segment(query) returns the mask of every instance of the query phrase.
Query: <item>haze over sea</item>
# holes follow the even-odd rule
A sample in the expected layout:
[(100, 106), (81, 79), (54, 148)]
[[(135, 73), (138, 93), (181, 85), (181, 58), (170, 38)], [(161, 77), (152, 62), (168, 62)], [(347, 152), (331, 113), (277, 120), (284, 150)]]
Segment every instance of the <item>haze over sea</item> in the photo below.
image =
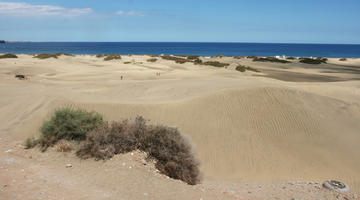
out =
[(281, 55), (303, 57), (320, 57), (360, 57), (360, 45), (356, 44), (287, 44), (265, 43), (212, 43), (180, 42), (8, 42), (4, 44), (0, 44), (0, 53), (30, 54), (45, 53), (57, 53), (62, 52), (74, 54), (109, 54), (113, 53), (120, 54), (157, 54), (190, 55), (212, 56), (220, 54), (227, 56), (247, 56), (251, 55), (260, 56), (272, 56)]

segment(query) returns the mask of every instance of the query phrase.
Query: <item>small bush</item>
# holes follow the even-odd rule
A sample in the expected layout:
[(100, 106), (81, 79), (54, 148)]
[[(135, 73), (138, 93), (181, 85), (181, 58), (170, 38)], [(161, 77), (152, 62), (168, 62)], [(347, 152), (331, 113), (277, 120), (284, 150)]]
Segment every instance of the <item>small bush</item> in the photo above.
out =
[(347, 58), (340, 58), (339, 61), (347, 61)]
[(18, 58), (16, 55), (12, 54), (3, 54), (5, 55), (0, 55), (0, 59), (13, 58)]
[(102, 58), (108, 55), (104, 54), (97, 54), (96, 57), (98, 58)]
[(296, 58), (294, 57), (288, 57), (285, 59), (292, 60), (296, 60)]
[(45, 59), (52, 58), (56, 58), (57, 59), (58, 58), (57, 55), (53, 54), (39, 54), (35, 56), (32, 58)]
[(33, 137), (29, 138), (27, 138), (25, 142), (25, 149), (30, 149), (36, 146), (39, 142), (38, 140), (37, 140)]
[(255, 62), (269, 62), (284, 63), (291, 63), (291, 62), (286, 60), (278, 59), (274, 57), (269, 57), (261, 58), (263, 57), (259, 58), (257, 58), (257, 57), (252, 60)]
[(112, 54), (110, 55), (109, 55), (103, 59), (106, 61), (115, 60), (117, 60), (121, 59), (121, 55), (117, 54)]
[(223, 58), (225, 56), (221, 55), (217, 55), (214, 57), (219, 58)]
[(237, 71), (244, 72), (247, 70), (255, 72), (260, 72), (260, 71), (254, 68), (249, 67), (247, 66), (239, 65), (235, 68)]
[(124, 62), (124, 64), (131, 64), (131, 62), (127, 61), (128, 62)]
[(318, 58), (314, 58), (316, 59), (310, 58), (300, 58), (300, 62), (302, 63), (309, 64), (319, 64), (326, 63), (327, 61), (327, 59), (325, 58), (321, 58), (322, 57)]
[(231, 65), (227, 63), (223, 63), (216, 61), (206, 61), (208, 62), (204, 62), (203, 65), (208, 65), (216, 67), (225, 67)]
[(189, 184), (194, 185), (200, 182), (199, 162), (194, 157), (191, 146), (185, 138), (181, 135), (177, 129), (164, 126), (150, 126), (146, 125), (146, 121), (141, 117), (137, 117), (133, 123), (130, 123), (126, 120), (121, 122), (105, 123), (97, 129), (92, 131), (88, 134), (85, 141), (77, 152), (76, 155), (84, 159), (93, 157), (96, 159), (108, 159), (117, 154), (130, 152), (136, 150), (140, 150), (147, 153), (149, 159), (154, 159), (156, 162), (156, 168), (162, 173), (172, 178), (181, 180)]
[(146, 61), (148, 62), (156, 62), (158, 60), (155, 58), (151, 58)]
[(70, 140), (84, 140), (86, 137), (86, 133), (95, 129), (100, 126), (103, 122), (102, 116), (97, 113), (93, 112), (88, 112), (80, 109), (76, 110), (68, 108), (56, 110), (54, 114), (49, 121), (45, 122), (40, 129), (41, 136), (40, 139), (40, 143), (44, 151), (50, 146), (51, 146), (61, 139)]

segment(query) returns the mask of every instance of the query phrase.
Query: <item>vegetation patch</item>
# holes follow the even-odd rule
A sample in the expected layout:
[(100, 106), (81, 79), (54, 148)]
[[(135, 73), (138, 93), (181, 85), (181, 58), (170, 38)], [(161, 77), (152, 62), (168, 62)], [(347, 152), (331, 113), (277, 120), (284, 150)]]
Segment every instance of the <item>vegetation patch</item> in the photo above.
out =
[(45, 122), (40, 129), (40, 134), (41, 132), (39, 142), (44, 152), (48, 147), (53, 145), (62, 139), (67, 140), (73, 140), (80, 141), (86, 139), (86, 133), (93, 130), (97, 128), (103, 124), (103, 119), (101, 115), (97, 113), (93, 112), (88, 112), (83, 110), (77, 109), (78, 110), (67, 108), (63, 109), (56, 110), (54, 114), (49, 121)]
[(0, 59), (13, 58), (17, 58), (19, 57), (14, 54), (3, 54), (5, 55), (0, 55)]
[(237, 71), (244, 72), (247, 70), (255, 72), (260, 72), (260, 71), (254, 68), (247, 66), (241, 65), (239, 65), (235, 68)]
[(155, 58), (151, 58), (146, 61), (148, 62), (156, 62), (158, 60)]
[(127, 120), (109, 123), (103, 121), (102, 116), (94, 112), (90, 112), (66, 108), (64, 109), (56, 110), (54, 114), (50, 120), (45, 122), (40, 129), (41, 134), (40, 139), (36, 140), (32, 138), (27, 139), (25, 143), (25, 148), (31, 148), (40, 143), (43, 151), (56, 143), (56, 149), (60, 152), (68, 152), (75, 149), (74, 145), (79, 144), (77, 148), (76, 155), (83, 159), (94, 158), (97, 160), (105, 160), (110, 158), (117, 154), (126, 153), (137, 150), (147, 153), (147, 159), (155, 161), (156, 168), (163, 174), (175, 179), (181, 180), (191, 185), (194, 185), (200, 182), (200, 178), (199, 161), (195, 158), (192, 147), (187, 139), (181, 135), (178, 129), (160, 125), (147, 125), (146, 120), (142, 117), (137, 117), (132, 123)]
[(327, 63), (327, 59), (325, 58), (319, 57), (317, 58), (300, 58), (300, 62), (302, 63), (309, 64), (318, 64)]
[(203, 65), (207, 65), (217, 67), (225, 67), (231, 65), (227, 63), (223, 63), (216, 61), (206, 61), (208, 62), (204, 62)]
[(264, 57), (266, 58), (260, 57), (261, 58), (256, 57), (252, 59), (254, 60), (252, 61), (257, 62), (269, 62), (284, 63), (292, 63), (289, 61), (280, 59), (273, 57)]
[(288, 57), (285, 59), (292, 60), (296, 60), (296, 58), (294, 57)]
[(147, 153), (148, 159), (152, 159), (156, 161), (156, 168), (162, 173), (172, 178), (181, 180), (191, 185), (194, 185), (200, 182), (199, 162), (195, 158), (191, 146), (187, 140), (181, 135), (177, 129), (159, 125), (155, 126), (147, 125), (145, 119), (141, 117), (137, 117), (134, 122), (131, 123), (127, 120), (120, 122), (105, 123), (99, 128), (88, 133), (85, 141), (77, 152), (76, 155), (82, 158), (108, 159), (117, 154), (130, 152), (136, 150), (140, 150)]
[(118, 60), (121, 59), (121, 55), (117, 54), (111, 54), (107, 56), (103, 59), (106, 61), (114, 60)]
[(339, 61), (347, 61), (347, 58), (340, 58)]
[(175, 61), (177, 63), (182, 64), (187, 62), (191, 62), (192, 61), (184, 58), (172, 56), (166, 55), (165, 56), (161, 56), (162, 59)]
[(59, 56), (74, 56), (74, 55), (66, 53), (57, 53), (54, 55)]
[(44, 59), (53, 58), (57, 59), (59, 57), (55, 54), (40, 54), (36, 55), (32, 58)]
[(102, 58), (108, 55), (104, 54), (97, 54), (96, 57), (98, 58)]
[(128, 62), (124, 62), (124, 64), (131, 64), (131, 62), (127, 61)]
[(185, 57), (189, 60), (193, 60), (198, 59), (201, 57), (197, 55), (189, 55)]

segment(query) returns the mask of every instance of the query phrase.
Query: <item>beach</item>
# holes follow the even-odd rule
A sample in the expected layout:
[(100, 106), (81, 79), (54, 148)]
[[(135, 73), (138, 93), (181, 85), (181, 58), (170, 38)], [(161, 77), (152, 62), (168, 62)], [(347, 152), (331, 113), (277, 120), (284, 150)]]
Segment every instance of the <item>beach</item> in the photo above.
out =
[[(118, 199), (119, 195), (122, 199), (231, 199), (335, 199), (337, 195), (322, 188), (321, 183), (327, 180), (338, 180), (349, 185), (353, 193), (360, 194), (360, 153), (359, 149), (360, 133), (360, 58), (350, 58), (342, 62), (337, 58), (331, 58), (325, 63), (318, 65), (305, 64), (293, 59), (288, 63), (254, 62), (251, 58), (217, 57), (201, 57), (202, 62), (215, 61), (230, 64), (225, 67), (198, 65), (188, 62), (182, 64), (156, 56), (156, 62), (148, 62), (152, 57), (145, 55), (122, 55), (122, 59), (106, 61), (93, 55), (60, 56), (56, 58), (38, 59), (31, 55), (19, 54), (17, 59), (0, 59), (0, 186), (4, 199), (61, 199)], [(43, 154), (37, 149), (24, 150), (23, 145), (26, 138), (39, 135), (39, 128), (44, 121), (50, 118), (54, 110), (63, 107), (73, 107), (101, 113), (108, 120), (134, 119), (138, 114), (150, 120), (150, 124), (164, 124), (176, 128), (193, 142), (197, 156), (201, 162), (202, 183), (194, 187), (158, 174), (151, 164), (144, 165), (139, 162), (142, 158), (141, 153), (118, 155), (109, 161), (81, 160), (72, 153), (61, 153), (51, 149)], [(248, 66), (259, 71), (236, 71), (238, 65)], [(26, 76), (23, 81), (14, 77), (20, 74)], [(72, 164), (71, 170), (65, 167), (68, 163)]]

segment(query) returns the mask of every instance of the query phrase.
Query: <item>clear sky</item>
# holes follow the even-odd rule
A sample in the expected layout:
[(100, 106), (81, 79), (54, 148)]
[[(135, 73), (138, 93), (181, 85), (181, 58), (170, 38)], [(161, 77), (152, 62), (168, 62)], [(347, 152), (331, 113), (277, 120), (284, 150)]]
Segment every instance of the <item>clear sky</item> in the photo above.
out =
[(184, 0), (180, 1), (162, 0), (30, 0), (0, 1), (0, 39), (9, 40), (34, 41), (143, 41), (196, 42), (260, 42), (283, 43), (339, 43), (360, 44), (360, 0)]

